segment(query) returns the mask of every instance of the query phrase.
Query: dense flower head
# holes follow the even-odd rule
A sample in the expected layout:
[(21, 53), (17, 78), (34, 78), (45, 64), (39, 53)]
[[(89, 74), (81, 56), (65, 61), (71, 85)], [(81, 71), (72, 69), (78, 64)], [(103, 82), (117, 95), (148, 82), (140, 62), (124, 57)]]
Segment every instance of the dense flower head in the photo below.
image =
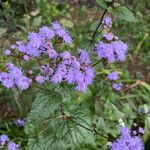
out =
[(25, 118), (23, 119), (17, 119), (17, 122), (18, 126), (22, 127), (23, 125), (24, 127), (26, 119)]
[(109, 75), (108, 73), (108, 78), (110, 81), (113, 80), (114, 80), (114, 81), (119, 79), (119, 74), (115, 71), (111, 72)]
[(122, 88), (122, 83), (120, 82), (118, 83), (114, 83), (112, 84), (112, 88), (116, 90), (116, 91), (120, 91)]
[(9, 50), (5, 50), (5, 55), (7, 55), (7, 56), (11, 54), (11, 51)]
[(102, 22), (104, 26), (104, 27), (108, 27), (111, 28), (112, 26), (112, 18), (108, 16), (106, 16), (103, 20)]
[(0, 73), (0, 81), (2, 84), (4, 86), (9, 89), (10, 88), (14, 86), (15, 84), (22, 90), (24, 90), (28, 88), (32, 81), (32, 80), (27, 77), (23, 75), (23, 70), (22, 72), (21, 68), (17, 67), (11, 63), (7, 63), (6, 67), (8, 71), (8, 72), (9, 73), (5, 72)]
[[(51, 27), (46, 26), (42, 26), (37, 33), (35, 32), (30, 32), (28, 38), (28, 42), (26, 43), (21, 42), (23, 41), (17, 41), (16, 44), (12, 45), (11, 48), (12, 49), (19, 51), (21, 54), (22, 52), (24, 56), (23, 57), (24, 60), (28, 60), (30, 55), (31, 58), (32, 57), (36, 57), (36, 58), (40, 57), (43, 53), (49, 56), (50, 58), (57, 57), (57, 54), (53, 47), (51, 43), (51, 41), (54, 37), (58, 37), (57, 36), (61, 38), (63, 42), (67, 44), (71, 44), (72, 43), (72, 39), (68, 32), (63, 28), (59, 22), (56, 21), (52, 23)], [(6, 50), (5, 53), (6, 55), (10, 55), (11, 53), (11, 51), (10, 50)]]
[[(115, 40), (117, 41), (112, 41), (109, 43), (108, 43), (101, 41), (97, 44), (95, 46), (95, 50), (97, 55), (101, 58), (107, 59), (108, 61), (108, 62), (112, 63), (116, 61), (125, 61), (128, 48), (127, 44), (119, 40)], [(111, 37), (105, 35), (105, 38), (109, 39), (110, 41), (111, 39)]]
[(131, 136), (130, 133), (129, 129), (126, 127), (122, 127), (121, 130), (121, 134), (119, 138), (111, 144), (111, 150), (144, 150), (144, 145), (141, 140), (142, 139), (138, 136)]
[(71, 44), (72, 43), (72, 39), (68, 33), (64, 28), (62, 28), (60, 23), (56, 21), (52, 23), (52, 27), (56, 35), (57, 35), (62, 38), (65, 43), (67, 44)]
[(19, 149), (19, 145), (11, 141), (10, 141), (7, 146), (8, 150), (18, 150)]
[[(69, 84), (77, 84), (76, 89), (83, 92), (86, 92), (87, 86), (91, 84), (95, 75), (94, 76), (94, 71), (92, 67), (91, 62), (90, 60), (87, 52), (81, 49), (79, 51), (78, 49), (79, 56), (78, 58), (72, 55), (69, 51), (65, 51), (61, 53), (58, 53), (57, 59), (56, 60), (51, 62), (52, 66), (48, 65), (45, 65), (41, 66), (40, 73), (41, 71), (40, 75), (36, 76), (35, 80), (39, 83), (42, 84), (46, 81), (53, 82), (51, 83), (58, 84), (65, 81)], [(55, 62), (59, 61), (59, 63), (57, 63)]]
[(2, 134), (0, 137), (0, 148), (4, 146), (7, 141), (9, 141), (9, 139), (7, 135), (6, 134)]

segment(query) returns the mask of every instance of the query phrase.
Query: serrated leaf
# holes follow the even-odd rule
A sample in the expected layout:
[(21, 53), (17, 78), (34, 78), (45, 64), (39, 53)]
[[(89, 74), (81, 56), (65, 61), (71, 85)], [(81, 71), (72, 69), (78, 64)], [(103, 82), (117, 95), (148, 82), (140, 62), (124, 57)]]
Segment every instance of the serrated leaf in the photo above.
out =
[(49, 95), (45, 93), (38, 93), (36, 96), (36, 98), (33, 103), (31, 109), (30, 113), (28, 114), (26, 123), (25, 128), (25, 132), (29, 135), (35, 134), (42, 125), (42, 122), (47, 118), (51, 116), (56, 108), (58, 108), (59, 103), (60, 99), (59, 99), (58, 95), (50, 94)]
[(123, 6), (120, 6), (113, 9), (114, 8), (110, 8), (108, 11), (119, 18), (125, 20), (129, 22), (136, 22), (136, 20), (133, 14), (127, 7)]
[(101, 7), (106, 8), (107, 8), (107, 6), (104, 0), (96, 0), (96, 1)]
[(63, 140), (56, 137), (56, 135), (51, 132), (48, 136), (48, 134), (46, 135), (40, 135), (39, 137), (35, 138), (29, 138), (28, 143), (28, 149), (31, 150), (29, 149), (34, 150), (49, 150), (49, 149), (53, 150), (57, 150), (61, 149), (62, 150), (66, 150), (68, 146), (69, 145), (65, 144)]

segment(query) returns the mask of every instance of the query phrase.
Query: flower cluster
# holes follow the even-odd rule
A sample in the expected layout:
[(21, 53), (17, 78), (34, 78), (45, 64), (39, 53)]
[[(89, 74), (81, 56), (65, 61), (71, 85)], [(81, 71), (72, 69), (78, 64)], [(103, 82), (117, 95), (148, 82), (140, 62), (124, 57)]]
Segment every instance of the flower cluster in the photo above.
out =
[(32, 81), (32, 80), (27, 77), (23, 75), (23, 71), (22, 70), (11, 63), (7, 63), (6, 67), (8, 71), (9, 72), (4, 72), (0, 73), (0, 81), (4, 87), (5, 86), (7, 88), (11, 88), (15, 85), (17, 85), (19, 89), (20, 88), (22, 90), (24, 90), (28, 88)]
[[(95, 51), (97, 55), (101, 58), (107, 59), (109, 63), (112, 63), (116, 61), (125, 61), (126, 57), (126, 54), (128, 50), (128, 48), (127, 44), (118, 39), (119, 38), (112, 33), (110, 32), (108, 33), (106, 33), (102, 35), (102, 41), (98, 42), (100, 43), (95, 44)], [(102, 22), (105, 29), (105, 27), (111, 28), (112, 24), (112, 19), (109, 17), (105, 17)]]
[(131, 136), (130, 133), (129, 129), (127, 127), (123, 127), (122, 129), (121, 127), (121, 134), (119, 138), (111, 144), (111, 150), (144, 150), (144, 144), (142, 142), (140, 137), (138, 136)]
[(117, 37), (113, 35), (110, 33), (106, 34), (104, 34), (103, 37), (104, 37), (103, 41), (101, 41), (97, 44), (95, 46), (95, 50), (97, 55), (101, 58), (107, 59), (108, 61), (108, 62), (112, 63), (116, 61), (125, 61), (126, 57), (126, 55), (128, 48), (127, 44), (121, 41), (122, 40), (117, 40)]
[(39, 32), (35, 33), (36, 32), (31, 32), (28, 37), (28, 42), (26, 43), (21, 42), (23, 41), (17, 41), (16, 44), (15, 44), (11, 46), (11, 50), (6, 50), (5, 53), (6, 55), (10, 55), (11, 53), (11, 51), (16, 50), (20, 52), (23, 56), (21, 57), (25, 60), (29, 60), (30, 57), (36, 57), (36, 58), (40, 57), (42, 53), (47, 54), (45, 55), (50, 55), (52, 57), (51, 55), (54, 55), (56, 53), (52, 46), (51, 42), (48, 41), (52, 40), (55, 36), (55, 38), (60, 37), (63, 41), (63, 42), (67, 44), (71, 44), (72, 43), (72, 39), (68, 33), (64, 28), (62, 28), (60, 23), (58, 22), (53, 22), (51, 27), (43, 26), (39, 29)]
[[(48, 65), (45, 65), (41, 66), (41, 75), (37, 76), (36, 76), (35, 80), (41, 84), (45, 82), (46, 80), (50, 81), (55, 84), (60, 83), (63, 81), (65, 81), (69, 84), (75, 83), (76, 85), (77, 83), (76, 89), (80, 91), (85, 92), (88, 85), (92, 84), (92, 83), (94, 76), (94, 71), (92, 67), (91, 62), (90, 60), (87, 52), (83, 50), (79, 49), (78, 51), (79, 55), (79, 57), (77, 58), (67, 51), (65, 51), (59, 54), (57, 54), (57, 59), (53, 60), (52, 67)], [(58, 62), (59, 60), (59, 63), (55, 63)]]
[(116, 91), (120, 91), (122, 87), (122, 83), (120, 82), (118, 83), (114, 83), (112, 84), (112, 88), (116, 90)]
[[(56, 40), (60, 38), (63, 42), (67, 44), (71, 44), (72, 40), (70, 36), (67, 31), (63, 28), (59, 22), (53, 22), (51, 26), (51, 27), (44, 26), (39, 29), (38, 33), (30, 33), (28, 37), (28, 41), (25, 45), (22, 41), (17, 41), (16, 44), (15, 44), (11, 46), (11, 50), (7, 50), (6, 49), (5, 54), (10, 56), (11, 52), (13, 57), (13, 52), (16, 51), (20, 53), (20, 57), (24, 60), (26, 61), (33, 57), (39, 58), (37, 57), (39, 57), (43, 54), (47, 55), (49, 59), (47, 64), (41, 65), (40, 72), (40, 74), (35, 76), (31, 79), (23, 75), (23, 71), (21, 69), (10, 63), (7, 66), (8, 73), (4, 72), (0, 73), (0, 81), (5, 87), (10, 88), (14, 86), (15, 84), (17, 85), (19, 89), (23, 90), (28, 88), (32, 81), (32, 79), (36, 81), (40, 84), (42, 84), (46, 81), (53, 82), (51, 83), (58, 84), (64, 81), (65, 81), (69, 84), (77, 84), (76, 89), (80, 91), (85, 92), (87, 88), (88, 85), (92, 84), (92, 83), (94, 76), (94, 70), (93, 70), (91, 61), (90, 61), (88, 53), (86, 51), (79, 49), (78, 52), (78, 57), (73, 56), (69, 51), (59, 52), (56, 51), (52, 43)], [(28, 72), (29, 76), (33, 74), (33, 70), (29, 70)], [(55, 37), (53, 41), (52, 39)]]
[(2, 147), (6, 146), (8, 150), (18, 150), (19, 149), (19, 145), (11, 141), (9, 141), (9, 139), (7, 135), (3, 134), (0, 136), (0, 148), (4, 148)]
[[(108, 74), (107, 78), (111, 81), (115, 81), (119, 79), (119, 74), (115, 71), (111, 72), (110, 74)], [(112, 84), (112, 88), (116, 90), (116, 91), (120, 91), (122, 87), (122, 83), (120, 82), (118, 83), (114, 83)]]

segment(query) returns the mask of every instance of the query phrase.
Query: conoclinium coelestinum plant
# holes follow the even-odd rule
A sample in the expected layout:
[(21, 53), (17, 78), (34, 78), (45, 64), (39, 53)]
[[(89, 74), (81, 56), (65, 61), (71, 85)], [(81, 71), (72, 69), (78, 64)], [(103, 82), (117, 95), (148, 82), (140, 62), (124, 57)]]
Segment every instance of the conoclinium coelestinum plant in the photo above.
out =
[[(131, 12), (126, 7), (113, 2), (104, 3), (103, 1), (98, 0), (98, 3), (105, 8), (99, 23), (94, 32), (91, 38), (93, 42), (93, 51), (98, 57), (98, 61), (94, 63), (90, 60), (90, 56), (86, 50), (80, 49), (76, 50), (74, 54), (68, 50), (61, 51), (62, 47), (65, 49), (69, 49), (70, 44), (72, 46), (73, 39), (62, 25), (57, 21), (52, 22), (51, 26), (42, 26), (37, 33), (33, 32), (29, 34), (27, 42), (18, 41), (14, 44), (10, 46), (12, 47), (4, 52), (11, 61), (6, 64), (6, 70), (0, 73), (0, 83), (8, 89), (15, 88), (22, 92), (30, 87), (36, 89), (37, 94), (27, 118), (25, 125), (25, 131), (28, 137), (28, 149), (37, 150), (45, 150), (49, 149), (53, 150), (74, 149), (79, 149), (82, 144), (95, 146), (97, 137), (98, 136), (105, 139), (105, 144), (111, 141), (107, 134), (98, 132), (96, 126), (92, 125), (92, 120), (90, 117), (90, 113), (86, 109), (81, 110), (80, 105), (77, 109), (71, 100), (76, 95), (77, 91), (85, 93), (90, 85), (93, 84), (94, 77), (97, 75), (94, 69), (95, 66), (104, 61), (108, 63), (120, 62), (125, 61), (128, 49), (128, 45), (122, 41), (109, 30), (112, 26), (112, 20), (110, 16), (105, 17), (106, 12), (108, 11), (116, 15), (119, 11), (119, 17), (129, 21), (134, 20)], [(121, 136), (113, 143), (108, 145), (109, 148), (113, 150), (122, 150), (127, 147), (130, 150), (142, 150), (144, 147), (139, 136), (135, 135), (131, 136), (127, 128), (121, 128)], [(117, 71), (112, 71), (107, 77), (112, 83), (112, 88), (117, 91), (121, 90), (123, 85), (121, 82), (117, 82), (119, 75)], [(108, 32), (103, 34), (101, 39), (98, 43), (94, 43), (99, 27), (101, 32), (105, 29), (109, 29)], [(23, 69), (26, 63), (31, 61), (35, 62), (33, 66), (26, 65), (26, 69)], [(16, 145), (14, 149), (18, 149), (18, 145)], [(124, 145), (120, 143), (124, 141)], [(5, 141), (3, 145), (5, 145)]]

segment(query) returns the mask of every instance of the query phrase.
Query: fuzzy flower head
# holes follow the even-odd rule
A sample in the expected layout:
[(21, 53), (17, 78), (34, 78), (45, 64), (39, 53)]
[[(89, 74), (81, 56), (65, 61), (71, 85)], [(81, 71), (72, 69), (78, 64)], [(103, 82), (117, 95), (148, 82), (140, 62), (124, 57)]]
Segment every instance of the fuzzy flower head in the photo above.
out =
[(7, 146), (8, 150), (18, 150), (19, 149), (19, 145), (11, 141), (10, 141)]
[(125, 127), (124, 127), (122, 128), (121, 129), (121, 134), (119, 138), (111, 144), (111, 150), (144, 150), (144, 144), (142, 142), (140, 137), (138, 136), (131, 136), (130, 133), (129, 129)]
[(62, 27), (60, 23), (56, 21), (55, 20), (52, 24), (52, 29), (54, 30), (55, 34), (59, 36), (61, 39), (62, 37), (63, 42), (67, 44), (72, 44), (72, 39), (68, 32), (63, 28)]
[[(95, 45), (95, 51), (97, 55), (101, 58), (107, 59), (109, 63), (112, 63), (116, 61), (125, 61), (127, 52), (128, 51), (128, 47), (127, 44), (119, 40), (117, 41), (113, 41), (109, 43), (106, 43), (102, 41)], [(105, 34), (105, 38), (108, 38), (106, 39), (111, 40), (111, 39), (108, 35), (106, 36)]]
[(25, 118), (23, 119), (17, 119), (17, 122), (18, 126), (23, 127), (25, 124), (26, 119)]
[(108, 16), (104, 18), (102, 22), (104, 26), (104, 27), (108, 27), (111, 28), (112, 26), (112, 18)]
[(11, 53), (11, 51), (9, 50), (5, 50), (5, 55), (9, 56)]
[(112, 84), (112, 88), (117, 91), (120, 91), (122, 88), (122, 83), (120, 82), (121, 83), (116, 83)]
[(114, 80), (115, 81), (119, 79), (119, 74), (115, 71), (111, 72), (109, 75), (108, 73), (108, 78), (110, 81)]
[(4, 86), (9, 89), (10, 88), (12, 87), (16, 84), (21, 90), (25, 90), (25, 89), (29, 88), (30, 84), (31, 84), (32, 80), (27, 77), (23, 75), (23, 70), (22, 72), (21, 68), (17, 67), (11, 63), (7, 63), (6, 67), (8, 71), (8, 72), (9, 73), (5, 72), (0, 73), (0, 81), (2, 84)]
[(9, 139), (7, 135), (6, 134), (2, 134), (0, 137), (0, 148), (4, 146), (7, 141), (9, 141)]

